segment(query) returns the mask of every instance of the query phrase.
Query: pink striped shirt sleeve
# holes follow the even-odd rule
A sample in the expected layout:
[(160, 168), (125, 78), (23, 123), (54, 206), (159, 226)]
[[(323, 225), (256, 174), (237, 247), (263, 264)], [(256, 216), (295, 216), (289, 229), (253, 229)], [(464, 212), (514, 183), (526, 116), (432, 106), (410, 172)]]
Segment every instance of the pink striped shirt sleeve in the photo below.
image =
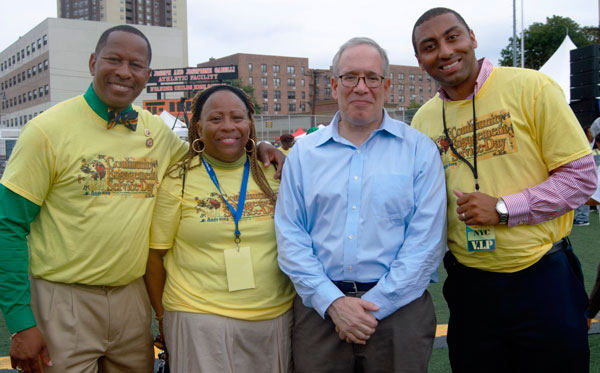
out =
[(526, 224), (533, 225), (556, 218), (586, 203), (590, 196), (594, 193), (598, 180), (593, 155), (590, 154), (561, 166), (552, 171), (547, 180), (533, 187), (527, 188), (521, 192), (501, 197), (506, 204), (509, 213), (508, 226), (514, 226), (520, 224)]

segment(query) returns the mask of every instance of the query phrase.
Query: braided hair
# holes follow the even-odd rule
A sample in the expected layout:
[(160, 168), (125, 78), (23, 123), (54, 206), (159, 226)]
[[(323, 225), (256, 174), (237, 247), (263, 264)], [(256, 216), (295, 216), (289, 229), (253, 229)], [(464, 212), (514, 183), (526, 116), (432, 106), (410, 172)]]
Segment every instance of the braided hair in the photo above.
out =
[(257, 148), (256, 144), (257, 140), (255, 124), (253, 115), (255, 111), (254, 107), (250, 99), (245, 92), (238, 88), (227, 85), (218, 85), (197, 93), (192, 100), (192, 116), (188, 128), (188, 138), (190, 145), (188, 154), (184, 160), (171, 166), (166, 173), (172, 177), (181, 177), (189, 170), (195, 167), (202, 166), (201, 161), (192, 166), (192, 160), (201, 154), (192, 145), (194, 141), (200, 139), (199, 132), (201, 125), (201, 116), (203, 108), (208, 99), (213, 93), (224, 90), (229, 91), (236, 95), (244, 104), (247, 110), (250, 125), (249, 140), (253, 141), (252, 149), (248, 149), (246, 144), (246, 150), (250, 160), (250, 169), (254, 180), (261, 190), (268, 198), (274, 206), (277, 196), (270, 186), (267, 179), (260, 166), (257, 156)]

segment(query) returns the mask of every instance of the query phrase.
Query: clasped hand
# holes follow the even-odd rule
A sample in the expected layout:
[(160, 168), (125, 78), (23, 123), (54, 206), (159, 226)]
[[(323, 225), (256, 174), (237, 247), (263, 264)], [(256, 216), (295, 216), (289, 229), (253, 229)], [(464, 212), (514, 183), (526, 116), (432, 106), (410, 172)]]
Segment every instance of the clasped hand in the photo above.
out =
[(371, 312), (377, 311), (379, 307), (371, 302), (355, 297), (342, 297), (335, 300), (330, 306), (327, 311), (336, 326), (336, 331), (341, 339), (349, 343), (366, 344), (366, 342), (375, 331), (378, 322)]

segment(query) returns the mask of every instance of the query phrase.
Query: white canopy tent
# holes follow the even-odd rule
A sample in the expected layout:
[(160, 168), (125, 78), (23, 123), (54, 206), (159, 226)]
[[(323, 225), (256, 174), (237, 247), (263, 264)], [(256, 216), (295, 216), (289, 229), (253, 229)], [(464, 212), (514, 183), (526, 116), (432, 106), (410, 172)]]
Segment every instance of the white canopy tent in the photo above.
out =
[(567, 102), (570, 102), (570, 51), (577, 48), (568, 35), (567, 35), (562, 43), (552, 56), (549, 59), (539, 70), (541, 72), (547, 75), (560, 85), (565, 95)]
[[(188, 136), (188, 130), (186, 124), (182, 121), (178, 119), (176, 120), (175, 116), (164, 110), (160, 115), (160, 116), (169, 128), (172, 128), (175, 133), (181, 138), (187, 140)], [(173, 128), (174, 122), (175, 126)]]

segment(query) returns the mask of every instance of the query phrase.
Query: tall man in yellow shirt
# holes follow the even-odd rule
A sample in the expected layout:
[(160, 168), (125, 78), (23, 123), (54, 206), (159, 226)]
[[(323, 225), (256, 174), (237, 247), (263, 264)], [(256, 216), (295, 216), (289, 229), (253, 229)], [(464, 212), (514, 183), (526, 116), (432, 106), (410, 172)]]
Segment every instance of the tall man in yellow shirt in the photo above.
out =
[(439, 94), (424, 105), (413, 118), (412, 125), (432, 138), (437, 144), (445, 169), (448, 205), (448, 251), (444, 260), (448, 275), (443, 289), (450, 311), (448, 342), (452, 370), (462, 372), (557, 372), (587, 372), (589, 360), (585, 309), (587, 301), (580, 266), (568, 240), (573, 218), (572, 209), (584, 203), (595, 190), (596, 176), (589, 145), (559, 86), (543, 74), (530, 70), (494, 66), (486, 59), (476, 60), (474, 49), (478, 46), (475, 34), (457, 12), (446, 8), (434, 8), (423, 14), (413, 28), (413, 43), (419, 66), (441, 85)]
[[(86, 93), (56, 105), (28, 123), (23, 130), (1, 181), (0, 191), (0, 306), (11, 334), (11, 365), (27, 372), (150, 372), (153, 366), (150, 305), (142, 278), (148, 255), (150, 222), (157, 188), (169, 165), (181, 159), (187, 152), (187, 146), (159, 118), (131, 104), (143, 89), (150, 75), (151, 47), (144, 34), (131, 26), (121, 25), (105, 30), (88, 62), (93, 81)], [(31, 259), (31, 296), (28, 276), (27, 234)]]

